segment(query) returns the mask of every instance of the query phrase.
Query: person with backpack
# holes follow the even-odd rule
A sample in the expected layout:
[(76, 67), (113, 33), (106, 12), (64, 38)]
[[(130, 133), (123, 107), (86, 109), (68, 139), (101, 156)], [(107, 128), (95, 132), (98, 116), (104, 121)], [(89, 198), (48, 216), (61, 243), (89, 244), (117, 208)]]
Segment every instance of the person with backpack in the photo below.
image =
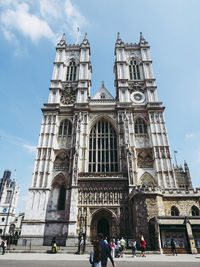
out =
[(103, 234), (101, 233), (98, 234), (99, 241), (101, 248), (102, 252), (101, 265), (103, 267), (107, 267), (107, 262), (108, 258), (109, 258), (111, 262), (113, 267), (117, 267), (116, 266), (113, 259), (111, 255), (110, 249), (108, 244), (106, 244), (103, 238)]
[(102, 251), (101, 246), (99, 242), (100, 241), (94, 241), (93, 244), (93, 250), (91, 250), (90, 255), (89, 262), (90, 262), (92, 267), (102, 267), (101, 263), (102, 255)]

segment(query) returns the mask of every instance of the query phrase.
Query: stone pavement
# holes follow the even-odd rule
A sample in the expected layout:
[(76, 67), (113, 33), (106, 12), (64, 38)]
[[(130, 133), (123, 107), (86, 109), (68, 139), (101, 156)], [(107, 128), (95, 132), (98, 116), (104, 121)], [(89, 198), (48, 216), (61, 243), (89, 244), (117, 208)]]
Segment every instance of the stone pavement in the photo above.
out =
[[(31, 260), (48, 261), (46, 260), (65, 261), (88, 261), (89, 257), (89, 254), (80, 255), (68, 254), (55, 254), (35, 253), (8, 253), (4, 255), (0, 255), (0, 262), (4, 260), (22, 260), (26, 261)], [(138, 254), (138, 256), (134, 258), (130, 255), (126, 255), (125, 254), (123, 258), (115, 258), (116, 263), (117, 262), (135, 262), (133, 261), (140, 262), (192, 262), (198, 262), (200, 265), (200, 254), (193, 255), (189, 254), (179, 254), (178, 256), (166, 255), (168, 254), (161, 255), (149, 254), (145, 257), (140, 257)]]

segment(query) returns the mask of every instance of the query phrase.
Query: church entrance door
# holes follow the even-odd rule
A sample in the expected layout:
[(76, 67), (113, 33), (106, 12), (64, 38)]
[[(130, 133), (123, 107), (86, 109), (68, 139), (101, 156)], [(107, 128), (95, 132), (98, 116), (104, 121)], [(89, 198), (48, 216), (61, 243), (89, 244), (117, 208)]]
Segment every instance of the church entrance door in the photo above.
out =
[(116, 237), (118, 232), (117, 229), (116, 218), (115, 216), (110, 210), (106, 209), (103, 208), (93, 213), (93, 214), (90, 227), (90, 234), (91, 240), (96, 239), (98, 235), (98, 233), (102, 233), (103, 234), (109, 238)]
[(109, 238), (110, 237), (109, 224), (108, 220), (105, 218), (101, 218), (98, 222), (97, 229), (98, 233), (101, 233), (105, 236)]

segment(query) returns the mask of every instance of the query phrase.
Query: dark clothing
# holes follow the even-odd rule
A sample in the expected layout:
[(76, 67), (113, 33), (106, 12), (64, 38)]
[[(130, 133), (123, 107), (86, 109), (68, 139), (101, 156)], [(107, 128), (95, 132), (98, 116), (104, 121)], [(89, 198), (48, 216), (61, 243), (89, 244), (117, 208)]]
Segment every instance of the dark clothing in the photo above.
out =
[(171, 250), (173, 255), (176, 254), (177, 255), (176, 249), (176, 245), (174, 240), (171, 240)]
[(112, 264), (114, 264), (113, 258), (112, 258), (109, 246), (108, 247), (108, 243), (107, 245), (104, 240), (101, 240), (100, 243), (102, 251), (102, 257), (101, 262), (102, 266), (107, 266), (107, 262), (108, 258), (108, 256)]

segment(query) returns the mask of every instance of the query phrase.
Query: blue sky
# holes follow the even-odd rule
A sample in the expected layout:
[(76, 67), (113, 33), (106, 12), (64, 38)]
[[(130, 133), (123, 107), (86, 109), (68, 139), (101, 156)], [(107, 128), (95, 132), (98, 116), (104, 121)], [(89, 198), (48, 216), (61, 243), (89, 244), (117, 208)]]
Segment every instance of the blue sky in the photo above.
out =
[(139, 41), (139, 32), (142, 31), (144, 36), (151, 46), (151, 54), (154, 72), (158, 88), (158, 96), (166, 108), (165, 115), (171, 151), (178, 150), (177, 159), (179, 164), (183, 164), (184, 159), (188, 162), (194, 187), (200, 186), (199, 178), (200, 170), (200, 124), (199, 120), (200, 108), (200, 55), (199, 51), (200, 33), (200, 18), (199, 14), (200, 6), (200, 1), (196, 0), (100, 0), (31, 0), (27, 1), (13, 0), (0, 0), (0, 56), (1, 60), (0, 77), (0, 174), (1, 177), (5, 168), (12, 170), (12, 177), (16, 178), (21, 187), (18, 211), (24, 211), (26, 202), (28, 189), (31, 183), (35, 152), (38, 140), (42, 115), (41, 108), (48, 99), (50, 81), (53, 69), (53, 62), (55, 58), (55, 46), (64, 31), (68, 43), (76, 43), (76, 28), (80, 27), (80, 42), (87, 31), (91, 47), (91, 60), (93, 69), (92, 78), (92, 96), (99, 88), (102, 80), (104, 80), (106, 88), (115, 96), (113, 67), (114, 61), (114, 45), (119, 31), (124, 42), (133, 43)]

